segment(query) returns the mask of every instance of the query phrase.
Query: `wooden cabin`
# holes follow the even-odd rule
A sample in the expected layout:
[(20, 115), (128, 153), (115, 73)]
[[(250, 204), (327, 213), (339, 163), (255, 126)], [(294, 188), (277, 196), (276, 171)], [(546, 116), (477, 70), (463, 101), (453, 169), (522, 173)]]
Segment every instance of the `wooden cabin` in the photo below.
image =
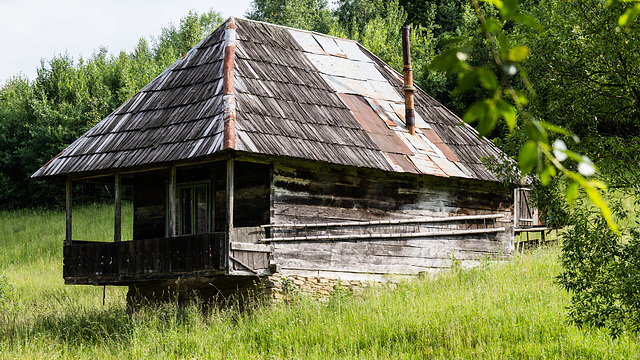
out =
[[(500, 150), (419, 88), (412, 86), (409, 55), (404, 78), (357, 42), (316, 33), (231, 17), (223, 25), (32, 176), (66, 180), (67, 230), (64, 248), (64, 277), (66, 284), (122, 285), (166, 284), (179, 279), (207, 284), (221, 279), (230, 284), (271, 275), (373, 280), (382, 280), (389, 275), (412, 275), (450, 267), (455, 260), (471, 267), (484, 259), (508, 256), (513, 252), (513, 188), (504, 185), (481, 163), (484, 157), (498, 156)], [(72, 232), (72, 183), (89, 181), (115, 184), (115, 239), (74, 239)], [(120, 209), (123, 184), (133, 187), (133, 239), (121, 239)]]

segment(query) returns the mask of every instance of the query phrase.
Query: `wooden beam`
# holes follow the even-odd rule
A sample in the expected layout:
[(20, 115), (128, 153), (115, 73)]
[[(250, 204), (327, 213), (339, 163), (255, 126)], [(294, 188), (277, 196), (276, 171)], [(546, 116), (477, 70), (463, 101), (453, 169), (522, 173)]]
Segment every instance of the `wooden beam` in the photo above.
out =
[(447, 222), (473, 220), (477, 220), (496, 219), (504, 217), (504, 214), (486, 214), (484, 215), (470, 215), (460, 216), (438, 217), (423, 219), (408, 219), (386, 220), (360, 221), (331, 222), (323, 223), (312, 223), (302, 224), (298, 223), (284, 224), (269, 224), (261, 225), (262, 228), (280, 228), (287, 227), (298, 228), (321, 227), (332, 227), (357, 226), (380, 225), (414, 224)]
[(249, 252), (253, 252), (268, 253), (273, 252), (273, 245), (257, 244), (249, 243), (235, 242), (231, 242), (231, 250), (245, 251)]
[(245, 268), (251, 272), (255, 274), (258, 274), (258, 272), (246, 264), (237, 259), (230, 255), (229, 254), (229, 259), (233, 260), (236, 263), (240, 265)]
[(225, 258), (225, 267), (228, 271), (230, 268), (229, 260), (231, 256), (230, 243), (234, 241), (234, 184), (235, 180), (234, 159), (232, 155), (227, 161), (226, 195), (226, 215), (227, 239), (224, 250), (227, 255)]
[(226, 223), (229, 230), (233, 229), (234, 225), (234, 213), (234, 183), (235, 179), (234, 172), (234, 159), (230, 158), (227, 162), (227, 168), (226, 191)]
[(70, 178), (67, 178), (66, 181), (66, 233), (65, 244), (70, 245), (72, 244), (72, 182)]
[(173, 237), (177, 236), (178, 232), (177, 195), (177, 187), (176, 183), (177, 179), (177, 167), (173, 165), (170, 169), (170, 174), (168, 194), (168, 227), (169, 225), (168, 233), (169, 237)]
[(297, 236), (277, 238), (270, 238), (262, 239), (261, 242), (272, 242), (295, 241), (328, 241), (351, 240), (374, 239), (404, 238), (427, 237), (450, 236), (497, 233), (506, 231), (506, 228), (488, 228), (484, 229), (456, 230), (427, 232), (407, 233), (377, 233), (361, 234), (329, 235), (305, 236)]
[(121, 242), (121, 207), (122, 193), (121, 189), (122, 187), (121, 174), (115, 174), (115, 198), (114, 229), (114, 242)]

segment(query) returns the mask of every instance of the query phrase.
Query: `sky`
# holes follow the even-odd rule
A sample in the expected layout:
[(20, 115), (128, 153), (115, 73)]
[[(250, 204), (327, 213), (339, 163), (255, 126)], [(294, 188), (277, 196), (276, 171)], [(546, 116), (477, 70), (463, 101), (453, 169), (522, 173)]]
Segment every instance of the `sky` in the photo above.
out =
[(141, 37), (149, 38), (160, 34), (161, 28), (170, 24), (179, 25), (179, 21), (191, 10), (202, 13), (211, 9), (220, 12), (225, 19), (231, 16), (242, 17), (250, 7), (252, 0), (0, 0), (0, 86), (4, 85), (6, 80), (20, 73), (33, 81), (42, 59), (49, 60), (55, 55), (67, 53), (75, 60), (84, 57), (90, 57), (99, 47), (106, 47), (109, 53), (116, 54), (122, 51), (131, 52)]

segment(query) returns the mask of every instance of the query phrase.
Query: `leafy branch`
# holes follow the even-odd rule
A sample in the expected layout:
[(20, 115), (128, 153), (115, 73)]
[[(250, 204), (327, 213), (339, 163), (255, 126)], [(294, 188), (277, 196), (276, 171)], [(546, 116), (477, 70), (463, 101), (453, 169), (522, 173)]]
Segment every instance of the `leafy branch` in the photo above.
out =
[[(610, 210), (599, 191), (607, 189), (605, 183), (589, 178), (597, 172), (597, 168), (588, 157), (568, 150), (563, 140), (557, 139), (551, 144), (550, 134), (569, 137), (578, 142), (579, 138), (563, 128), (532, 117), (524, 110), (528, 103), (528, 96), (536, 96), (521, 65), (529, 56), (529, 47), (513, 44), (506, 29), (517, 24), (537, 30), (542, 29), (536, 18), (524, 13), (519, 13), (519, 0), (483, 0), (494, 7), (484, 7), (476, 0), (471, 0), (483, 35), (490, 53), (491, 63), (484, 66), (471, 66), (468, 61), (471, 51), (470, 45), (463, 44), (449, 48), (431, 62), (431, 67), (436, 70), (458, 73), (457, 92), (464, 93), (479, 85), (485, 89), (489, 96), (472, 104), (462, 117), (466, 123), (476, 123), (481, 136), (487, 135), (496, 127), (498, 120), (503, 119), (512, 133), (518, 129), (523, 131), (527, 138), (518, 155), (518, 165), (523, 177), (530, 173), (538, 175), (542, 184), (546, 186), (559, 172), (565, 175), (569, 182), (565, 190), (565, 196), (568, 203), (572, 205), (578, 195), (579, 189), (583, 189), (592, 203), (598, 207), (609, 227), (617, 234), (618, 228), (614, 221)], [(627, 11), (620, 19), (621, 26), (625, 25), (640, 14), (640, 2)], [(511, 85), (515, 79), (521, 81), (528, 91), (528, 95)], [(562, 164), (568, 159), (577, 164), (577, 172)], [(484, 16), (496, 12), (497, 16)]]

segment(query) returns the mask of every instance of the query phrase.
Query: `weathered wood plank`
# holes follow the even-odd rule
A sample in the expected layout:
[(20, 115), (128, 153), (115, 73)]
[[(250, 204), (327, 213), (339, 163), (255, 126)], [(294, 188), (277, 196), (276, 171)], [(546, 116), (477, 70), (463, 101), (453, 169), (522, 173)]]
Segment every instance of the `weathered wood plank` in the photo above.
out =
[(378, 239), (401, 238), (422, 237), (436, 236), (438, 237), (476, 234), (488, 234), (504, 232), (506, 228), (488, 228), (486, 229), (454, 230), (446, 231), (441, 231), (414, 233), (380, 233), (358, 234), (348, 234), (342, 235), (334, 234), (330, 235), (302, 236), (275, 238), (268, 238), (261, 240), (264, 242), (300, 241), (311, 241), (318, 240), (323, 241), (354, 240), (369, 239), (373, 240)]
[(344, 226), (382, 225), (392, 224), (433, 223), (456, 221), (474, 220), (493, 219), (504, 217), (504, 214), (485, 214), (483, 215), (453, 216), (433, 218), (415, 219), (382, 220), (365, 221), (345, 222), (317, 223), (302, 224), (298, 223), (282, 224), (269, 224), (263, 225), (260, 227), (270, 227), (274, 228), (289, 227), (321, 227)]
[(72, 182), (70, 178), (67, 177), (65, 187), (66, 195), (65, 199), (66, 211), (66, 229), (65, 233), (66, 235), (65, 242), (68, 246), (72, 244)]
[(430, 257), (443, 254), (448, 258), (451, 253), (460, 253), (463, 258), (465, 253), (473, 254), (473, 256), (499, 254), (503, 244), (489, 240), (480, 241), (464, 240), (454, 240), (413, 239), (405, 241), (367, 242), (345, 242), (323, 243), (286, 243), (274, 244), (274, 257), (281, 257), (283, 253), (293, 254), (297, 252), (297, 257), (318, 253), (324, 254), (333, 253), (341, 253), (347, 255), (360, 255), (410, 257)]
[(238, 242), (232, 242), (231, 245), (231, 249), (233, 250), (237, 250), (249, 252), (255, 252), (268, 253), (273, 251), (273, 245), (257, 244)]
[(88, 279), (90, 283), (97, 283), (106, 284), (110, 282), (115, 284), (125, 280), (130, 281), (148, 278), (161, 278), (163, 273), (167, 279), (178, 273), (182, 276), (203, 271), (208, 269), (217, 271), (223, 269), (223, 261), (217, 250), (203, 261), (202, 255), (208, 248), (221, 250), (225, 237), (223, 233), (215, 233), (181, 237), (115, 242), (75, 242), (71, 245), (65, 245), (64, 252), (65, 256), (63, 274), (67, 283), (81, 283)]
[(115, 197), (114, 202), (115, 200), (114, 208), (115, 206), (114, 223), (114, 242), (121, 242), (121, 232), (122, 228), (121, 223), (121, 215), (122, 193), (122, 183), (120, 174), (115, 174)]
[(178, 225), (177, 202), (177, 179), (176, 181), (177, 168), (176, 166), (172, 166), (170, 171), (168, 193), (168, 214), (169, 236), (173, 237), (177, 236), (178, 232)]

